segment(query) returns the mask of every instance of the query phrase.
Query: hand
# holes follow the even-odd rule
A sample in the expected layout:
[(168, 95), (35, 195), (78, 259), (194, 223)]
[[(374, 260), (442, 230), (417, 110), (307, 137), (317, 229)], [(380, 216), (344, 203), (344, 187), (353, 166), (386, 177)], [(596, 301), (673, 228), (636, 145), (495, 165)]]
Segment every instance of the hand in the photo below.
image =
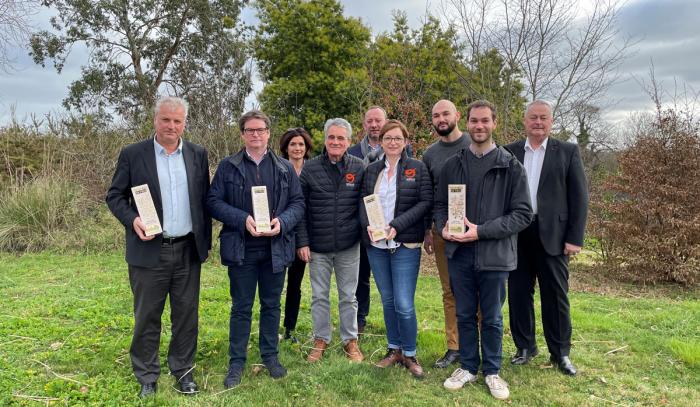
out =
[(371, 242), (375, 242), (375, 241), (372, 234), (373, 230), (373, 228), (372, 227), (368, 225), (366, 229), (367, 229), (368, 236)]
[(260, 232), (261, 235), (270, 237), (278, 235), (281, 231), (281, 224), (278, 218), (274, 218), (270, 223), (271, 227), (271, 230), (267, 232)]
[(433, 254), (434, 252), (434, 245), (432, 231), (433, 230), (429, 229), (425, 231), (424, 240), (424, 246), (423, 244), (424, 249), (427, 254)]
[(393, 227), (389, 227), (388, 233), (386, 239), (387, 241), (390, 240), (394, 239), (396, 237), (397, 233), (396, 229)]
[(136, 217), (134, 220), (132, 225), (134, 230), (139, 238), (143, 241), (148, 241), (152, 240), (155, 236), (155, 235), (150, 236), (146, 236), (145, 231), (146, 228), (140, 217)]
[(583, 247), (568, 243), (565, 243), (564, 248), (564, 255), (573, 257), (580, 253)]
[(246, 230), (254, 237), (259, 237), (263, 236), (263, 234), (258, 232), (257, 233), (255, 221), (252, 216), (249, 215), (246, 219)]
[[(396, 236), (396, 230), (392, 227), (388, 227), (388, 229), (386, 233), (386, 237), (383, 239), (378, 239), (381, 240), (389, 240), (394, 239), (392, 238)], [(375, 230), (371, 226), (367, 226), (367, 230), (370, 241), (374, 242), (378, 241), (373, 239), (373, 237), (372, 232)]]
[(443, 228), (442, 234), (444, 239), (454, 241), (462, 243), (466, 243), (471, 242), (478, 240), (478, 225), (472, 223), (464, 216), (464, 223), (467, 228), (466, 233), (453, 234), (448, 232), (447, 225)]
[(297, 251), (297, 256), (303, 261), (307, 263), (309, 263), (311, 258), (309, 246), (303, 246), (305, 247), (298, 248)]

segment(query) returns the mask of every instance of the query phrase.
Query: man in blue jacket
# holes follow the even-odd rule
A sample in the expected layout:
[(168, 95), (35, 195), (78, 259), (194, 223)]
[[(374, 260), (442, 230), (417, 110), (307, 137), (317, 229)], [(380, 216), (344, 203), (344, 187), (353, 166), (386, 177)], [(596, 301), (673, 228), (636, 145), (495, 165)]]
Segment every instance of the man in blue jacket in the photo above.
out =
[[(280, 319), (280, 300), (285, 278), (285, 267), (293, 262), (295, 254), (294, 229), (304, 212), (304, 201), (298, 177), (291, 164), (267, 148), (270, 135), (270, 119), (262, 112), (254, 110), (243, 114), (238, 123), (245, 147), (239, 152), (222, 160), (216, 172), (208, 195), (207, 206), (212, 217), (224, 223), (220, 238), (221, 263), (229, 267), (230, 291), (232, 301), (229, 340), (229, 369), (223, 385), (226, 389), (239, 385), (247, 356), (247, 347), (250, 334), (252, 310), (256, 289), (258, 289), (260, 305), (259, 346), (261, 358), (273, 378), (280, 378), (286, 375), (286, 370), (280, 363), (278, 357), (278, 330)], [(256, 186), (266, 186), (271, 231), (258, 231), (253, 214), (252, 188)]]

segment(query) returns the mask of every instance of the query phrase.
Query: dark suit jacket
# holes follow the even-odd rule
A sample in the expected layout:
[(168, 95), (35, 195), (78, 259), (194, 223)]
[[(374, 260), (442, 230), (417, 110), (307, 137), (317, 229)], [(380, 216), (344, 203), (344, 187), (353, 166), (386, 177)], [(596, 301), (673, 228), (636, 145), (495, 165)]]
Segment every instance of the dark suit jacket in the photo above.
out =
[[(537, 199), (537, 217), (542, 245), (548, 254), (554, 256), (562, 254), (565, 242), (582, 247), (587, 216), (588, 200), (588, 189), (578, 145), (554, 139), (550, 137), (548, 141), (538, 186)], [(513, 152), (520, 162), (524, 164), (525, 144), (525, 139), (505, 146)]]
[[(162, 202), (155, 158), (154, 139), (152, 138), (127, 146), (121, 151), (111, 185), (107, 193), (106, 200), (108, 207), (114, 215), (125, 227), (126, 249), (126, 260), (128, 264), (143, 267), (154, 267), (158, 265), (162, 234), (149, 241), (142, 241), (133, 229), (133, 222), (138, 214), (131, 192), (133, 186), (148, 184), (161, 224), (163, 220)], [(209, 168), (207, 152), (203, 147), (183, 140), (183, 156), (187, 173), (192, 227), (198, 255), (200, 262), (204, 262), (211, 247), (211, 218), (206, 210), (206, 199), (209, 188)]]

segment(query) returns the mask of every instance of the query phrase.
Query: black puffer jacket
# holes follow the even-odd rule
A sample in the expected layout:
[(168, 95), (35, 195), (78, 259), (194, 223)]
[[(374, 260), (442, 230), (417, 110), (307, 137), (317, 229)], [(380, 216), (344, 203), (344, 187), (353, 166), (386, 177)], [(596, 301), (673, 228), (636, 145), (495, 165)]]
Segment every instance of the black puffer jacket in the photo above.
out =
[(306, 210), (304, 218), (297, 227), (297, 248), (309, 246), (312, 252), (328, 253), (347, 249), (359, 241), (360, 227), (358, 209), (360, 199), (360, 187), (364, 173), (362, 160), (346, 153), (343, 157), (342, 165), (344, 169), (342, 175), (337, 166), (331, 163), (325, 150), (322, 154), (306, 162), (302, 170), (300, 177), (301, 184), (306, 204)]
[[(405, 149), (397, 165), (398, 169), (396, 178), (397, 186), (396, 199), (394, 211), (394, 219), (388, 224), (396, 229), (397, 234), (394, 240), (403, 243), (419, 243), (423, 241), (426, 228), (430, 225), (431, 221), (433, 198), (433, 188), (430, 174), (425, 164), (421, 161), (408, 158)], [(386, 166), (386, 161), (382, 159), (369, 165), (366, 170), (362, 185), (362, 197), (373, 194), (380, 173)], [(371, 243), (365, 229), (369, 224), (364, 205), (361, 202), (361, 221), (364, 243), (368, 245)]]

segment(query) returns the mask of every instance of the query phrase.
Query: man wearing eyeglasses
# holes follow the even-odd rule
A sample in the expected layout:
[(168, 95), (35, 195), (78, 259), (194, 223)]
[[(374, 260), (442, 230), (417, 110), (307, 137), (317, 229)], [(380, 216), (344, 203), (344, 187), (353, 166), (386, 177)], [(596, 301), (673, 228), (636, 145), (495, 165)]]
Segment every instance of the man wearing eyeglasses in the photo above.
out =
[[(273, 378), (283, 378), (287, 372), (278, 360), (278, 329), (280, 321), (280, 300), (285, 278), (285, 268), (293, 262), (295, 253), (294, 229), (304, 212), (304, 201), (298, 177), (291, 163), (277, 156), (268, 146), (270, 135), (270, 119), (262, 112), (255, 110), (245, 113), (239, 120), (239, 126), (244, 143), (244, 149), (222, 160), (213, 179), (208, 198), (207, 205), (212, 217), (224, 223), (220, 238), (221, 263), (228, 266), (232, 302), (229, 339), (229, 369), (223, 385), (227, 389), (240, 384), (247, 356), (247, 349), (251, 327), (252, 309), (257, 288), (260, 303), (259, 348), (262, 361)], [(265, 185), (271, 230), (259, 230), (254, 218), (252, 188)]]
[(353, 127), (342, 117), (327, 120), (324, 127), (325, 145), (322, 154), (304, 164), (300, 178), (303, 192), (306, 202), (306, 215), (297, 229), (297, 253), (302, 260), (310, 263), (310, 275), (312, 290), (312, 302), (311, 306), (314, 334), (314, 345), (307, 359), (310, 363), (319, 361), (331, 340), (332, 328), (330, 314), (330, 276), (335, 271), (338, 297), (340, 335), (346, 355), (352, 362), (359, 362), (364, 359), (357, 343), (357, 312), (358, 308), (355, 292), (358, 283), (360, 230), (358, 206), (360, 198), (360, 187), (364, 171), (362, 161), (358, 158), (347, 154)]

